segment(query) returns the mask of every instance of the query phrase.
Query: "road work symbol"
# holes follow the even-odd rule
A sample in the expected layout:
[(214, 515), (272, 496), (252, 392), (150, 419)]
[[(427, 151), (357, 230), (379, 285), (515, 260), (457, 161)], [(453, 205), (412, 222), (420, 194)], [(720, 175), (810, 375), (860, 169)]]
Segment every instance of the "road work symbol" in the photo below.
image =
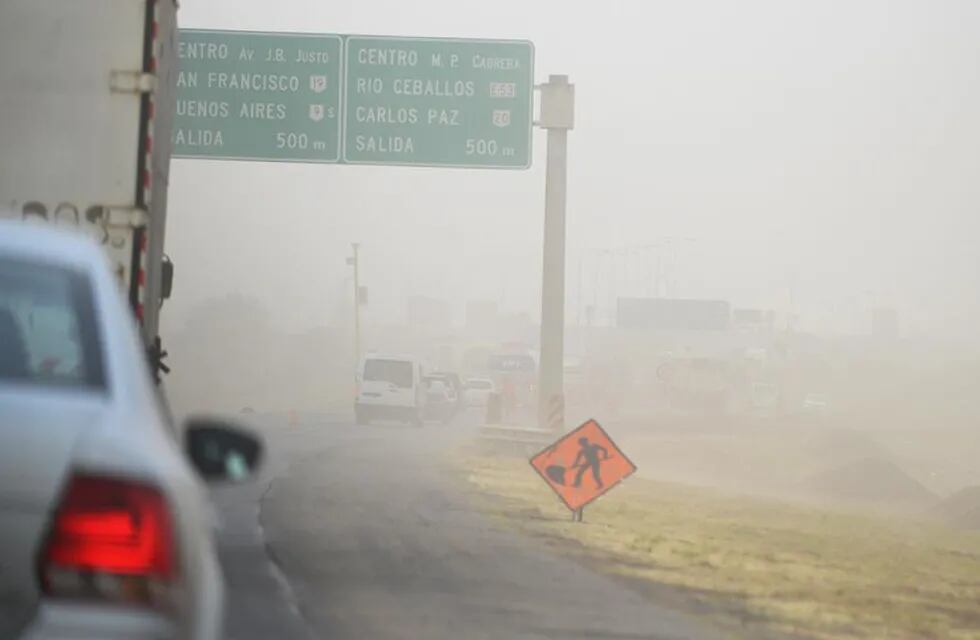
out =
[(577, 511), (608, 491), (637, 469), (594, 419), (585, 423), (533, 457), (529, 462), (571, 510)]

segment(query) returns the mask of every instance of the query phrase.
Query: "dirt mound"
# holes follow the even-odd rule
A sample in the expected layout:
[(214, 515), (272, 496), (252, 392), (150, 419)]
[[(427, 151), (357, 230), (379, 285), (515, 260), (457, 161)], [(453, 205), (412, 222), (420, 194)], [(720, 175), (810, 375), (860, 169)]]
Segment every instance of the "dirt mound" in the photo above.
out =
[(934, 508), (933, 513), (943, 521), (952, 526), (968, 529), (980, 530), (980, 486), (974, 486), (965, 488), (951, 495)]
[(862, 458), (814, 475), (802, 483), (803, 489), (816, 497), (842, 503), (873, 505), (884, 509), (919, 510), (934, 506), (940, 498), (892, 462), (882, 458)]
[(804, 440), (803, 448), (806, 453), (818, 460), (831, 460), (843, 463), (869, 458), (887, 458), (886, 450), (870, 436), (854, 429), (840, 428), (820, 431), (812, 434)]

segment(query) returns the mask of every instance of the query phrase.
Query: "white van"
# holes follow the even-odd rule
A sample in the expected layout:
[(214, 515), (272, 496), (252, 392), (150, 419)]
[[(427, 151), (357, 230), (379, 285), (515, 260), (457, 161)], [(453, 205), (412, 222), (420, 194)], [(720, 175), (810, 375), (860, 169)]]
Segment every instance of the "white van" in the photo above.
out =
[(358, 389), (355, 404), (355, 419), (358, 424), (366, 424), (375, 419), (395, 420), (407, 422), (421, 427), (426, 403), (426, 388), (424, 380), (425, 371), (422, 363), (418, 359), (408, 356), (371, 355), (364, 359), (357, 376)]

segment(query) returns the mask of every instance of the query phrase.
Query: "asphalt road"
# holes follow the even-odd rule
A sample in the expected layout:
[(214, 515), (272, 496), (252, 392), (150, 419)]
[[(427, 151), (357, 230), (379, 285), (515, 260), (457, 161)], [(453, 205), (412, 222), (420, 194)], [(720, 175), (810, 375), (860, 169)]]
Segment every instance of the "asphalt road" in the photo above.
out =
[(262, 479), (249, 486), (222, 489), (214, 493), (223, 524), (218, 543), (229, 587), (227, 632), (232, 640), (313, 638), (373, 640), (398, 639), (670, 639), (719, 637), (706, 624), (654, 604), (628, 587), (548, 550), (541, 542), (524, 538), (474, 510), (443, 465), (448, 450), (473, 435), (472, 427), (428, 425), (422, 429), (398, 426), (357, 427), (337, 420), (308, 420), (294, 427), (255, 419), (266, 437), (269, 456)]

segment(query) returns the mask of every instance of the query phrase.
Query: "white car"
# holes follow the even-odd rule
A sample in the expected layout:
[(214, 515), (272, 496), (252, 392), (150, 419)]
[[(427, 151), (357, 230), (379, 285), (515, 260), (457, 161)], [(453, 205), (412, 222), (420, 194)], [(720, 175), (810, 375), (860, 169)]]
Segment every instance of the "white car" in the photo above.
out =
[(427, 392), (423, 365), (416, 359), (409, 356), (379, 355), (370, 355), (364, 359), (357, 377), (358, 389), (354, 408), (356, 424), (366, 424), (378, 419), (403, 421), (418, 426), (422, 426), (427, 402)]
[(474, 407), (485, 407), (488, 403), (490, 395), (496, 392), (494, 383), (491, 379), (485, 378), (470, 378), (465, 383), (465, 392), (468, 405)]
[(817, 393), (807, 393), (802, 404), (802, 409), (805, 414), (816, 416), (826, 416), (830, 413), (831, 407), (829, 400), (825, 395)]
[(434, 420), (445, 422), (451, 421), (455, 412), (456, 406), (455, 394), (451, 386), (446, 381), (435, 378), (427, 378), (425, 382), (426, 386), (426, 408), (425, 417)]
[(0, 637), (25, 639), (188, 638), (213, 640), (221, 636), (223, 590), (221, 574), (212, 543), (213, 518), (199, 475), (212, 479), (246, 477), (259, 459), (262, 447), (255, 438), (212, 420), (189, 423), (183, 446), (155, 389), (130, 310), (125, 306), (101, 248), (72, 234), (13, 222), (0, 222)]

